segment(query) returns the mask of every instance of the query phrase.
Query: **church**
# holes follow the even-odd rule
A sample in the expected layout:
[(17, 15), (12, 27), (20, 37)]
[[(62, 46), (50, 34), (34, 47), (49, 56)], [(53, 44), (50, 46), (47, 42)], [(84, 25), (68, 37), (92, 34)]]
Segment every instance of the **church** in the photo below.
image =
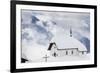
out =
[(52, 42), (50, 42), (48, 49), (49, 52), (50, 50), (50, 54), (55, 57), (60, 56), (77, 56), (86, 55), (87, 54), (87, 50), (85, 46), (79, 41), (72, 36), (72, 31), (70, 28), (70, 36), (63, 36), (62, 38), (62, 34), (60, 37), (60, 35), (56, 37), (54, 37)]

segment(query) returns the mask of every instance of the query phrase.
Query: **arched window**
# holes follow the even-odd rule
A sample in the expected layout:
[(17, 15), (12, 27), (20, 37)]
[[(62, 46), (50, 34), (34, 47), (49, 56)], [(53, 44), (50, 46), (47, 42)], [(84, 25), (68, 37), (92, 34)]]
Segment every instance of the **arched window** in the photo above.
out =
[(66, 51), (66, 55), (68, 55), (68, 51)]
[(73, 54), (73, 49), (71, 53)]
[(82, 51), (82, 54), (84, 54), (84, 51)]

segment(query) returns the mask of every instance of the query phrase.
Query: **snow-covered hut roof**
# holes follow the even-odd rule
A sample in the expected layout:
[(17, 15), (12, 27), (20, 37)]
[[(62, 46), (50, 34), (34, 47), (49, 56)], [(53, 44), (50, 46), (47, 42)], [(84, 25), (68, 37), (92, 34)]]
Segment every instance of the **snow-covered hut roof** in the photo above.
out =
[(78, 48), (79, 51), (87, 51), (86, 47), (78, 40), (73, 37), (68, 36), (64, 36), (60, 35), (62, 36), (57, 36), (53, 38), (51, 42), (55, 42), (57, 47), (59, 48), (57, 49), (66, 49), (69, 48), (67, 49), (71, 48), (69, 49), (74, 48)]

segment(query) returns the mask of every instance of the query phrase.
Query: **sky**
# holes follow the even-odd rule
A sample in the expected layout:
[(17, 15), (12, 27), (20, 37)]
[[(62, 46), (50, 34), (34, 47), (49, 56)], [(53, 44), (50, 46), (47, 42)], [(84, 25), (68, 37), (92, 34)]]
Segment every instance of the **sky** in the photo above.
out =
[(87, 49), (89, 53), (90, 51), (90, 15), (89, 13), (75, 12), (61, 12), (47, 11), (43, 11), (21, 10), (21, 29), (22, 27), (21, 31), (22, 41), (22, 48), (24, 53), (25, 49), (25, 46), (29, 46), (30, 45), (34, 47), (36, 45), (43, 47), (42, 49), (47, 49), (49, 44), (55, 36), (59, 36), (60, 35), (65, 36), (67, 36), (65, 37), (70, 36), (70, 27), (72, 30), (72, 35), (75, 39), (79, 40)]

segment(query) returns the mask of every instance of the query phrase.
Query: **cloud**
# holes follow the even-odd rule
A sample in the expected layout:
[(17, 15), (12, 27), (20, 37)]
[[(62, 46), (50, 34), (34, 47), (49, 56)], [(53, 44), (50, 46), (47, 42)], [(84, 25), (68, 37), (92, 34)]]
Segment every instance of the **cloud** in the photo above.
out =
[[(50, 34), (54, 35), (56, 30), (58, 30), (58, 27), (60, 27), (65, 30), (66, 33), (68, 33), (70, 28), (71, 27), (73, 31), (74, 34), (76, 32), (83, 36), (88, 38), (88, 40), (90, 36), (89, 31), (90, 26), (89, 22), (90, 16), (89, 18), (89, 13), (83, 13), (67, 12), (52, 12), (46, 11), (48, 12), (44, 11), (37, 11), (23, 10), (22, 13), (22, 17), (24, 25), (21, 26), (25, 27), (24, 26), (31, 28), (33, 33), (31, 34), (34, 34), (34, 31), (39, 34), (36, 36), (40, 35), (43, 36), (44, 35), (46, 38), (50, 36), (46, 36), (48, 35), (48, 32), (50, 32)], [(33, 23), (32, 21), (33, 18)], [(53, 24), (55, 23), (56, 25)], [(43, 33), (43, 35), (42, 34), (40, 33)], [(25, 25), (26, 24), (28, 25)]]
[[(61, 35), (64, 36), (69, 36), (70, 27), (72, 28), (72, 32), (73, 36), (74, 37), (79, 40), (83, 42), (81, 39), (84, 37), (85, 38), (89, 40), (90, 38), (90, 14), (88, 13), (83, 13), (67, 12), (56, 12), (42, 11), (38, 11), (26, 10), (22, 10), (22, 35), (23, 35), (22, 39), (23, 49), (26, 50), (23, 48), (31, 49), (29, 48), (33, 49), (37, 49), (36, 45), (40, 46), (38, 48), (43, 48), (44, 46), (47, 50), (49, 44), (53, 37)], [(31, 47), (26, 48), (28, 47), (26, 46), (29, 46), (29, 43)]]

